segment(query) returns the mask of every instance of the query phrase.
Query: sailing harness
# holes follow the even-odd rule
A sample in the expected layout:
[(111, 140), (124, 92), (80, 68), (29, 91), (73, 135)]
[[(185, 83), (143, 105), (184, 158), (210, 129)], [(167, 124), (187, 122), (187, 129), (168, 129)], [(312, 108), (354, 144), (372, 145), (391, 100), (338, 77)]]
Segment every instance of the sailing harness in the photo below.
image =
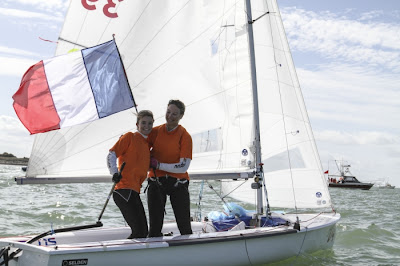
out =
[[(185, 178), (179, 179), (172, 176), (166, 175), (165, 176), (157, 177), (149, 177), (148, 180), (149, 181), (144, 191), (145, 194), (151, 182), (155, 182), (155, 183), (158, 187), (164, 189), (165, 191), (165, 188), (163, 184), (164, 183), (170, 178), (176, 179), (176, 181), (174, 185), (174, 188), (178, 188), (178, 187), (187, 183), (189, 181)], [(167, 193), (168, 195), (170, 194), (168, 193)], [(161, 182), (162, 181), (164, 182)]]
[[(162, 194), (162, 190), (166, 195), (170, 195), (171, 191), (172, 193), (170, 186), (167, 186), (167, 182), (173, 181), (174, 179), (176, 180), (173, 186), (173, 189), (176, 189), (180, 187), (185, 185), (188, 181), (188, 180), (183, 178), (181, 179), (168, 175), (157, 177), (154, 169), (153, 168), (154, 173), (154, 177), (148, 177), (148, 182), (146, 188), (144, 189), (144, 193), (147, 193), (146, 192), (150, 185), (151, 185), (155, 184), (157, 187), (160, 193)], [(161, 198), (161, 205), (164, 205), (164, 213), (167, 214), (165, 207), (165, 203)]]

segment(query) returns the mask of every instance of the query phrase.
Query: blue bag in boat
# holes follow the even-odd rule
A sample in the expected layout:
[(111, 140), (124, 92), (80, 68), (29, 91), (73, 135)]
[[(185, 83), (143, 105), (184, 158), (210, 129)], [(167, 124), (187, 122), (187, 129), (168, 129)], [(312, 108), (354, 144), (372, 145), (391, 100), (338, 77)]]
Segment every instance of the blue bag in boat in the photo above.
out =
[(212, 211), (208, 214), (208, 218), (212, 221), (214, 228), (218, 231), (228, 231), (243, 220), (248, 227), (251, 217), (247, 215), (247, 211), (242, 207), (235, 203), (227, 203), (224, 207), (224, 212), (216, 211)]

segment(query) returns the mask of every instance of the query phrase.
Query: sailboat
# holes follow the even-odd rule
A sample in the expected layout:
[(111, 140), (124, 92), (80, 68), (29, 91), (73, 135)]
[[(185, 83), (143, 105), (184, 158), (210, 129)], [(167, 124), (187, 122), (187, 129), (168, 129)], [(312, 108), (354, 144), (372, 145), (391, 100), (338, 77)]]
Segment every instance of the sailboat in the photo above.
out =
[[(169, 99), (178, 98), (186, 104), (185, 116), (181, 122), (193, 138), (193, 159), (189, 170), (190, 180), (222, 180), (225, 193), (222, 197), (226, 199), (242, 188), (244, 192), (234, 198), (254, 203), (254, 211), (240, 210), (227, 217), (232, 227), (221, 229), (222, 220), (205, 219), (192, 222), (193, 234), (180, 236), (176, 223), (164, 223), (163, 232), (170, 234), (155, 238), (129, 239), (130, 227), (103, 228), (99, 218), (97, 224), (45, 233), (32, 239), (28, 237), (0, 238), (0, 264), (17, 265), (30, 265), (34, 262), (41, 265), (108, 265), (155, 264), (194, 265), (206, 264), (231, 265), (261, 264), (285, 259), (306, 252), (332, 248), (340, 215), (335, 212), (324, 175), (276, 0), (216, 1), (165, 0), (125, 1), (83, 1), (71, 1), (58, 41), (56, 56), (108, 41), (114, 35), (138, 109), (151, 109), (156, 117), (155, 125), (164, 123), (165, 106)], [(135, 111), (131, 109), (93, 122), (36, 135), (25, 177), (17, 178), (17, 184), (111, 182), (105, 160), (108, 150), (123, 133), (135, 130)], [(226, 192), (230, 186), (232, 194)]]

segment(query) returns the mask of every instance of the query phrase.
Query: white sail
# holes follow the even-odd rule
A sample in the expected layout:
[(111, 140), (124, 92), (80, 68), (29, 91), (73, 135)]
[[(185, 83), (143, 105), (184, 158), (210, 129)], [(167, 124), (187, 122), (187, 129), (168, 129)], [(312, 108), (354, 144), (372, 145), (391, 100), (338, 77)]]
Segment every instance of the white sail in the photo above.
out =
[[(262, 159), (269, 202), (273, 207), (323, 208), (331, 205), (330, 198), (312, 131), (286, 37), (281, 17), (276, 1), (252, 1), (253, 19), (260, 18), (253, 24), (254, 30), (258, 92), (260, 115), (260, 129), (262, 153)], [(250, 180), (243, 184), (243, 182), (223, 183), (224, 192), (233, 198), (237, 198), (255, 204), (255, 190), (250, 189)]]
[[(178, 98), (188, 106), (181, 124), (191, 133), (193, 140), (193, 157), (190, 172), (192, 178), (250, 178), (255, 168), (254, 122), (252, 90), (245, 1), (203, 1), (155, 0), (151, 1), (122, 1), (107, 10), (108, 1), (98, 1), (85, 8), (81, 1), (72, 1), (60, 36), (56, 54), (63, 54), (75, 49), (93, 46), (111, 39), (114, 33), (138, 109), (149, 109), (154, 112), (157, 125), (165, 122), (164, 113), (169, 99)], [(275, 206), (293, 207), (295, 200), (301, 207), (322, 207), (331, 204), (310, 125), (277, 5), (275, 1), (259, 1), (252, 1), (253, 24), (256, 61), (262, 159), (270, 203)], [(110, 180), (105, 161), (108, 150), (123, 133), (136, 130), (135, 108), (92, 123), (37, 135), (35, 140), (26, 177), (38, 178), (42, 177), (55, 183), (65, 179), (92, 182), (103, 178)], [(248, 184), (240, 187), (254, 193)], [(118, 16), (111, 18), (110, 13)]]
[[(108, 18), (102, 10), (108, 1), (99, 1), (95, 3), (96, 9), (88, 10), (78, 1), (72, 1), (60, 36), (56, 54), (63, 54), (74, 49), (93, 46), (110, 39), (114, 33), (138, 109), (151, 109), (156, 117), (155, 125), (165, 123), (164, 115), (168, 99), (179, 98), (187, 105), (187, 110), (181, 124), (192, 134), (194, 145), (194, 155), (190, 170), (193, 177), (197, 174), (210, 175), (223, 175), (237, 177), (252, 171), (254, 160), (250, 152), (243, 157), (242, 150), (250, 151), (253, 139), (252, 132), (253, 122), (248, 47), (246, 31), (246, 16), (243, 2), (229, 1), (124, 1), (117, 4), (116, 8), (108, 10), (118, 14), (118, 18)], [(62, 177), (107, 176), (108, 172), (104, 159), (109, 149), (121, 134), (135, 129), (136, 120), (132, 109), (106, 119), (77, 127), (39, 135), (35, 140), (27, 173), (27, 177)]]

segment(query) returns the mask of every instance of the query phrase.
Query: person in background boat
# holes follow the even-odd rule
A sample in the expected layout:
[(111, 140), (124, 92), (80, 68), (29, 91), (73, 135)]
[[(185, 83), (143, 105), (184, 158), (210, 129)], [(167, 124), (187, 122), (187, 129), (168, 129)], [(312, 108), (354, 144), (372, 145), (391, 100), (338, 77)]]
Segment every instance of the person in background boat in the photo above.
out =
[(189, 183), (189, 176), (187, 172), (191, 162), (192, 156), (192, 139), (189, 133), (179, 123), (183, 116), (185, 111), (185, 104), (179, 100), (170, 100), (167, 107), (165, 124), (155, 127), (150, 134), (148, 139), (151, 149), (151, 167), (154, 171), (149, 171), (148, 184), (148, 190), (147, 194), (150, 226), (149, 233), (149, 237), (155, 237), (162, 236), (161, 232), (163, 224), (165, 206), (167, 195), (170, 195), (170, 200), (178, 227), (181, 235), (192, 234), (190, 212), (190, 197), (188, 189)]
[[(130, 132), (124, 134), (120, 138), (110, 150), (107, 159), (109, 171), (113, 176), (112, 180), (116, 183), (115, 189), (113, 193), (113, 198), (116, 204), (119, 208), (125, 220), (131, 228), (132, 232), (128, 239), (148, 237), (148, 227), (147, 220), (143, 205), (139, 195), (142, 184), (147, 177), (147, 173), (149, 169), (150, 159), (150, 152), (147, 140), (148, 135), (152, 129), (154, 120), (152, 112), (148, 110), (142, 110), (137, 115), (137, 122), (136, 124), (138, 131), (134, 133)], [(126, 164), (123, 173), (119, 174), (116, 163), (118, 158), (119, 167), (124, 161)]]

